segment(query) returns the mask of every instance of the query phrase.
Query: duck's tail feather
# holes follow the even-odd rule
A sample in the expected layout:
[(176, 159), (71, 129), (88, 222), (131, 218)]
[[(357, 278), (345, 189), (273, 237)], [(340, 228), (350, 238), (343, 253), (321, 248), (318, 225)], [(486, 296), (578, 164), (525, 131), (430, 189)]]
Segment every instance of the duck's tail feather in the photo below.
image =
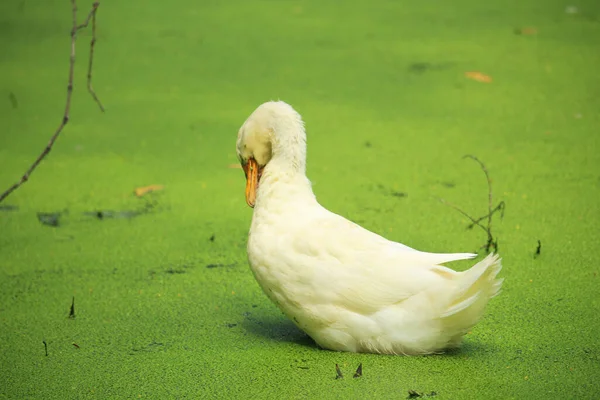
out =
[(502, 267), (501, 262), (501, 258), (496, 254), (492, 253), (468, 270), (462, 273), (457, 281), (457, 285), (453, 300), (440, 317), (442, 318), (445, 330), (450, 333), (450, 345), (459, 345), (461, 337), (479, 321), (490, 298), (498, 294), (501, 288), (503, 279), (496, 278)]

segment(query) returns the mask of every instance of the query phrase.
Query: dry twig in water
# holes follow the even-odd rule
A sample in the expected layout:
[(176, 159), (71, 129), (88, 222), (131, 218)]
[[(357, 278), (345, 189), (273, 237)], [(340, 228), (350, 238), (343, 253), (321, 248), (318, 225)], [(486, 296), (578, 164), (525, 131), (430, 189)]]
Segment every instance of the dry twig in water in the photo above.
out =
[(343, 377), (343, 375), (340, 368), (339, 367), (339, 366), (336, 362), (335, 366), (336, 370), (336, 375), (335, 379), (342, 379)]
[(75, 318), (75, 306), (74, 295), (72, 298), (72, 303), (70, 309), (68, 318), (73, 319)]
[(0, 203), (15, 190), (27, 181), (32, 173), (51, 150), (54, 143), (61, 132), (70, 119), (70, 110), (73, 87), (76, 41), (78, 31), (87, 27), (90, 21), (92, 22), (92, 37), (90, 45), (90, 52), (88, 68), (87, 83), (88, 90), (98, 105), (100, 110), (104, 112), (104, 108), (92, 87), (92, 72), (94, 49), (96, 38), (96, 13), (99, 6), (99, 2), (94, 2), (92, 8), (85, 21), (79, 25), (77, 23), (77, 7), (76, 0), (71, 0), (72, 6), (72, 15), (73, 21), (71, 31), (71, 48), (69, 68), (69, 72), (65, 110), (60, 124), (42, 152), (28, 169), (18, 182), (15, 183), (0, 195)]
[[(490, 252), (493, 249), (496, 253), (498, 250), (498, 240), (493, 237), (492, 232), (492, 215), (499, 211), (502, 219), (504, 215), (505, 202), (501, 201), (497, 206), (493, 207), (493, 196), (491, 180), (488, 170), (481, 160), (472, 155), (466, 155), (462, 158), (468, 158), (472, 159), (478, 163), (483, 171), (486, 177), (488, 185), (488, 213), (482, 217), (476, 218), (471, 217), (471, 216), (457, 206), (441, 198), (439, 200), (443, 203), (453, 208), (469, 219), (472, 223), (466, 228), (470, 229), (477, 225), (487, 233), (487, 243), (480, 248), (484, 248), (486, 252)], [(487, 226), (483, 226), (481, 222), (485, 219), (487, 219)]]

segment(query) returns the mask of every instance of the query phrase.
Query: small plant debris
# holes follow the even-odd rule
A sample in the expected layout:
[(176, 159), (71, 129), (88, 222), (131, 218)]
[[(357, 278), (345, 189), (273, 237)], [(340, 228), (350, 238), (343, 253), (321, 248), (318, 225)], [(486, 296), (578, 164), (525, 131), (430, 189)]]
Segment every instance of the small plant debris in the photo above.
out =
[(125, 219), (129, 219), (143, 214), (143, 211), (133, 210), (113, 211), (111, 210), (97, 210), (99, 211), (88, 212), (84, 212), (84, 215), (96, 217), (96, 218), (101, 220), (109, 218), (114, 218), (118, 219), (122, 218)]
[[(467, 227), (468, 230), (475, 226), (479, 227), (485, 231), (487, 235), (487, 241), (479, 250), (484, 249), (488, 254), (493, 248), (493, 251), (498, 252), (498, 239), (493, 237), (492, 230), (492, 218), (494, 213), (499, 212), (502, 219), (504, 215), (505, 203), (503, 200), (495, 207), (493, 207), (493, 196), (491, 179), (488, 171), (483, 162), (473, 155), (466, 155), (462, 158), (470, 158), (477, 162), (480, 166), (486, 177), (488, 185), (488, 213), (480, 218), (474, 218), (461, 209), (457, 206), (441, 198), (439, 200), (443, 203), (453, 208), (472, 221)], [(481, 222), (485, 219), (487, 219), (487, 226), (482, 225)]]
[(206, 268), (211, 269), (221, 267), (232, 267), (236, 265), (235, 263), (227, 264), (219, 263), (215, 263), (213, 264), (209, 264), (205, 266)]
[(409, 390), (408, 393), (407, 399), (412, 399), (426, 397), (432, 397), (437, 396), (437, 392), (433, 391), (432, 391), (429, 393), (420, 393), (416, 391), (412, 390)]
[(225, 326), (229, 328), (233, 328), (237, 326), (237, 323), (227, 323)]
[(400, 198), (403, 198), (408, 197), (408, 193), (406, 192), (401, 191), (388, 188), (382, 184), (378, 184), (377, 187), (384, 195), (389, 196)]
[(80, 347), (77, 343), (73, 342), (72, 344), (76, 349), (80, 349)]
[(72, 298), (72, 303), (70, 309), (68, 318), (73, 319), (75, 318), (75, 304), (74, 295)]
[(134, 194), (138, 197), (141, 197), (149, 193), (157, 191), (160, 191), (164, 189), (164, 186), (159, 184), (155, 184), (146, 186), (142, 187), (139, 187), (134, 190)]
[(358, 378), (362, 377), (362, 363), (360, 363), (354, 375), (353, 374), (353, 378)]
[(465, 76), (469, 79), (484, 83), (491, 83), (492, 81), (492, 77), (490, 77), (490, 76), (477, 71), (467, 71), (469, 72), (465, 72)]
[(455, 64), (451, 62), (432, 63), (426, 62), (414, 62), (409, 65), (408, 68), (409, 71), (416, 74), (420, 74), (431, 71), (436, 71), (445, 70), (453, 66)]
[(390, 195), (395, 197), (402, 198), (407, 197), (408, 195), (406, 192), (392, 191), (391, 190)]
[(48, 349), (47, 342), (44, 340), (43, 342), (45, 350), (45, 356), (48, 356)]
[(121, 210), (117, 211), (111, 210), (101, 210), (89, 211), (82, 213), (84, 215), (96, 218), (100, 220), (111, 218), (118, 219), (129, 219), (149, 213), (154, 212), (159, 203), (155, 200), (144, 198), (147, 200), (144, 204), (139, 207), (135, 209), (129, 210)]
[(425, 62), (416, 62), (411, 64), (410, 64), (408, 68), (410, 72), (417, 73), (423, 73), (432, 68), (432, 64)]
[(212, 234), (209, 239), (209, 241), (214, 242), (216, 238), (215, 234)]
[(336, 375), (335, 380), (344, 378), (340, 368), (339, 367), (339, 366), (336, 362), (335, 367), (336, 371)]
[(171, 267), (168, 269), (164, 271), (168, 274), (182, 274), (186, 273), (186, 270), (184, 269), (175, 269)]
[(534, 258), (540, 257), (541, 253), (542, 244), (541, 246), (541, 240), (537, 240), (537, 246), (536, 250), (534, 254)]
[(42, 212), (38, 212), (37, 217), (40, 223), (44, 225), (55, 227), (58, 227), (60, 224), (60, 218), (62, 214), (61, 212), (54, 212), (50, 213)]

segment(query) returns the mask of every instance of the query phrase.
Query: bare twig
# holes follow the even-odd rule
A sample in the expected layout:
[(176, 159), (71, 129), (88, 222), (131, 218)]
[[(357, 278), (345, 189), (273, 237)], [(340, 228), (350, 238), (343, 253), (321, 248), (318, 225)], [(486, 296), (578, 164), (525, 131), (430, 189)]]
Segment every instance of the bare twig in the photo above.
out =
[(360, 363), (354, 375), (353, 374), (353, 378), (358, 378), (362, 377), (362, 363)]
[[(493, 238), (492, 229), (492, 217), (495, 212), (500, 212), (502, 218), (503, 218), (505, 206), (505, 202), (501, 201), (496, 207), (493, 207), (493, 198), (491, 178), (487, 169), (483, 162), (473, 155), (467, 155), (462, 158), (470, 158), (474, 160), (478, 163), (485, 174), (488, 185), (488, 213), (482, 217), (476, 218), (471, 217), (471, 216), (457, 206), (441, 198), (439, 200), (443, 203), (449, 206), (459, 212), (470, 220), (471, 224), (466, 228), (470, 229), (477, 225), (487, 233), (487, 243), (480, 248), (485, 248), (486, 253), (492, 249), (497, 252), (498, 250), (498, 240)], [(487, 218), (487, 226), (482, 225), (480, 222)]]
[(336, 362), (335, 366), (336, 370), (336, 375), (335, 379), (342, 379), (343, 377), (343, 375), (340, 368), (339, 367), (339, 366)]
[(72, 298), (72, 303), (70, 309), (68, 318), (73, 319), (75, 318), (75, 304), (74, 295)]
[(60, 124), (50, 139), (50, 140), (42, 152), (28, 169), (18, 182), (15, 183), (0, 195), (0, 203), (15, 190), (27, 181), (32, 173), (51, 150), (57, 138), (69, 121), (71, 101), (73, 89), (73, 83), (75, 59), (76, 40), (78, 30), (82, 29), (88, 26), (90, 18), (92, 22), (92, 40), (90, 46), (90, 58), (88, 68), (88, 89), (99, 106), (102, 111), (104, 111), (103, 107), (92, 88), (91, 81), (91, 76), (94, 44), (96, 40), (95, 21), (96, 12), (99, 6), (99, 2), (94, 3), (90, 12), (83, 24), (77, 26), (77, 9), (76, 0), (71, 0), (72, 6), (72, 12), (71, 47), (67, 91), (65, 110)]
[(476, 225), (476, 221), (478, 223), (499, 211), (500, 213), (500, 218), (502, 219), (504, 215), (505, 203), (504, 201), (501, 201), (495, 208), (491, 210), (491, 213), (489, 213), (477, 219), (471, 224), (466, 228), (470, 229), (472, 228)]
[(534, 254), (534, 258), (538, 258), (536, 257), (540, 256), (541, 252), (542, 245), (541, 244), (541, 240), (537, 240), (537, 246), (536, 250)]
[(91, 18), (92, 24), (92, 38), (90, 44), (90, 50), (88, 66), (87, 81), (87, 87), (89, 92), (95, 101), (98, 105), (101, 111), (104, 112), (105, 110), (103, 105), (97, 96), (93, 88), (92, 83), (92, 72), (94, 52), (94, 48), (96, 40), (96, 13), (100, 2), (93, 2), (92, 9), (83, 23), (77, 26), (77, 30), (79, 30), (87, 27)]
[(454, 209), (463, 215), (467, 218), (472, 221), (472, 224), (468, 227), (471, 228), (474, 226), (478, 226), (482, 229), (487, 233), (487, 228), (482, 225), (481, 225), (480, 221), (486, 217), (483, 217), (477, 220), (472, 217), (457, 206), (449, 202), (442, 198), (439, 198), (439, 202), (440, 201), (444, 204), (445, 204)]
[(470, 158), (477, 162), (480, 166), (484, 173), (488, 184), (488, 230), (492, 231), (491, 230), (492, 218), (492, 209), (493, 197), (491, 181), (488, 171), (483, 162), (476, 157), (472, 155), (466, 155), (462, 158)]

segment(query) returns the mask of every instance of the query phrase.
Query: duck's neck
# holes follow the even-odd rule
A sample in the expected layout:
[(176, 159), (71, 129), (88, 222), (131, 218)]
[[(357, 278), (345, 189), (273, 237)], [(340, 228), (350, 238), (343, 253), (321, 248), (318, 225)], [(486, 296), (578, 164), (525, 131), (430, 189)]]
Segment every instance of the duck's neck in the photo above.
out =
[(275, 126), (271, 137), (272, 157), (269, 163), (271, 170), (275, 170), (282, 174), (291, 175), (298, 174), (305, 175), (306, 167), (306, 135), (302, 121), (298, 114), (295, 119), (288, 118), (282, 121), (279, 126)]
[(261, 197), (270, 197), (274, 195), (281, 197), (287, 192), (294, 195), (295, 197), (299, 196), (303, 197), (305, 196), (314, 197), (311, 184), (306, 176), (304, 165), (298, 165), (294, 168), (289, 168), (289, 163), (273, 158), (264, 169), (259, 184), (259, 189)]
[(318, 205), (310, 182), (304, 174), (278, 174), (275, 169), (271, 169), (274, 165), (269, 164), (265, 169), (259, 183), (253, 215), (253, 224), (274, 218), (277, 220), (284, 220), (289, 213), (297, 214)]
[(305, 164), (303, 163), (290, 167), (289, 162), (273, 157), (264, 169), (259, 182), (258, 190), (255, 209), (255, 213), (260, 209), (270, 212), (275, 212), (280, 213), (284, 210), (293, 210), (316, 202), (315, 196), (312, 190), (312, 186), (305, 173)]
[(271, 137), (272, 157), (264, 168), (259, 183), (255, 210), (269, 208), (274, 211), (282, 208), (293, 209), (293, 203), (299, 206), (315, 202), (311, 184), (306, 175), (306, 134), (301, 120), (298, 115), (295, 120), (289, 119), (283, 120), (279, 126), (275, 126)]

